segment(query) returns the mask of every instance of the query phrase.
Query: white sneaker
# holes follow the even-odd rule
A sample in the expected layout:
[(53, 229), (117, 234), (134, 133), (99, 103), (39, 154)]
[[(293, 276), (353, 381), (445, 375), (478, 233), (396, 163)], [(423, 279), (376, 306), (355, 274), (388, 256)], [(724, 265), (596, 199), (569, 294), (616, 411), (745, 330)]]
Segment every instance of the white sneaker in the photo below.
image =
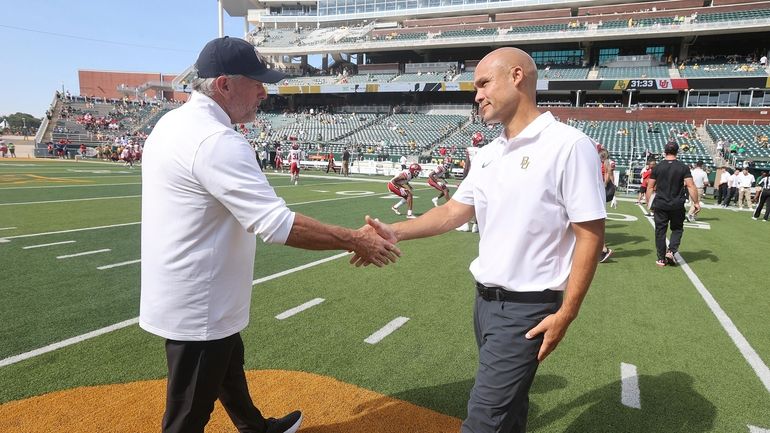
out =
[(397, 215), (401, 215), (401, 213), (397, 208), (393, 207), (391, 207), (391, 210)]
[(456, 228), (457, 231), (466, 232), (470, 231), (470, 227), (468, 223), (467, 222), (462, 225)]
[(409, 214), (405, 217), (408, 219), (413, 219), (417, 218), (416, 216), (412, 214)]
[(474, 233), (478, 233), (478, 225), (479, 224), (475, 223), (473, 224), (472, 225), (471, 232)]
[(438, 205), (438, 199), (439, 198), (435, 197), (431, 200), (434, 205), (434, 207), (437, 207)]

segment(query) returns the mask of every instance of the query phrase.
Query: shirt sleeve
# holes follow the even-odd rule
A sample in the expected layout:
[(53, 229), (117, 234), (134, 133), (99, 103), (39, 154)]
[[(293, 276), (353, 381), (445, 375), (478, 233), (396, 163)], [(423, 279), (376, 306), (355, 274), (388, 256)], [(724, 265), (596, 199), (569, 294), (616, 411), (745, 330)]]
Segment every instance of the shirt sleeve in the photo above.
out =
[(262, 240), (269, 243), (285, 243), (294, 221), (294, 214), (286, 205), (285, 201), (277, 196), (257, 164), (254, 154), (245, 139), (233, 132), (223, 131), (212, 135), (202, 142), (194, 156), (192, 173), (209, 193), (222, 203), (247, 231), (259, 235)]
[[(462, 181), (458, 187), (457, 191), (451, 196), (452, 199), (464, 204), (472, 206), (475, 206), (473, 193), (475, 180), (474, 174), (479, 171), (478, 169), (474, 170), (472, 164), (467, 175)], [(478, 163), (479, 158), (475, 158)]]
[(574, 223), (589, 221), (606, 218), (605, 201), (605, 190), (603, 180), (600, 175), (601, 161), (592, 142), (587, 138), (581, 138), (574, 145), (565, 162), (559, 186), (559, 197), (566, 210), (569, 220)]

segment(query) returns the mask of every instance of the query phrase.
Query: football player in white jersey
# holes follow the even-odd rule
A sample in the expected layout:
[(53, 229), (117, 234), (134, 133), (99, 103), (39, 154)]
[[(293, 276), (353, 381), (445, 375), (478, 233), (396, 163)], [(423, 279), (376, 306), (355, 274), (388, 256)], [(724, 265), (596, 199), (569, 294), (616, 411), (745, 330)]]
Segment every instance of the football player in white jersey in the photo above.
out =
[(299, 184), (298, 183), (300, 168), (300, 162), (302, 158), (302, 151), (299, 147), (299, 144), (295, 142), (292, 145), (288, 155), (288, 159), (290, 167), (291, 181), (295, 185)]
[(439, 191), (441, 193), (432, 199), (434, 206), (438, 206), (438, 200), (443, 197), (447, 203), (449, 199), (449, 192), (446, 181), (446, 178), (449, 172), (450, 163), (438, 164), (435, 169), (431, 170), (428, 175), (428, 184)]
[(398, 215), (402, 215), (398, 208), (406, 203), (408, 207), (407, 212), (407, 218), (416, 218), (413, 214), (413, 197), (412, 188), (408, 181), (418, 176), (421, 171), (421, 165), (414, 163), (409, 166), (407, 170), (402, 171), (391, 179), (388, 184), (388, 189), (394, 194), (401, 198), (398, 203), (391, 207), (392, 211)]

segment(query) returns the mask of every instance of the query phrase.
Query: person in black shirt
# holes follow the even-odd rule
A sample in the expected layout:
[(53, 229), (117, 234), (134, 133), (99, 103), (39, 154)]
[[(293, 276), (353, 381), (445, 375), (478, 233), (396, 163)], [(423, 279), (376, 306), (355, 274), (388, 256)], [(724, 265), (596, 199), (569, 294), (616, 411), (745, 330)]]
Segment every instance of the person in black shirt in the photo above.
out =
[[(686, 188), (693, 205), (693, 210), (697, 213), (700, 209), (699, 197), (689, 167), (676, 159), (679, 148), (677, 142), (670, 142), (664, 146), (665, 158), (653, 169), (648, 181), (646, 196), (647, 202), (654, 215), (657, 258), (657, 266), (676, 265), (675, 255), (680, 245), (685, 217)], [(666, 232), (670, 225), (671, 235), (668, 249), (666, 249)], [(656, 196), (651, 200), (653, 189)]]
[(764, 221), (768, 221), (770, 216), (770, 177), (767, 171), (763, 171), (761, 179), (757, 182), (758, 194), (758, 203), (753, 215), (752, 219), (756, 220), (760, 217), (762, 210), (767, 202), (767, 209), (765, 212)]

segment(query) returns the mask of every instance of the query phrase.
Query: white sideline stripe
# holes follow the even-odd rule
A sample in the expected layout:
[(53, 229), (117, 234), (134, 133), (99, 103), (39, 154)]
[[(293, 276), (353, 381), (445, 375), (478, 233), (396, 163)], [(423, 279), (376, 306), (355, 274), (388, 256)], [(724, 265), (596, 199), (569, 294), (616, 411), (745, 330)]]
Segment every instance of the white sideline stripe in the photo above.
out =
[(122, 266), (133, 264), (141, 262), (141, 259), (136, 259), (138, 260), (133, 260), (107, 265), (97, 267), (98, 270), (102, 270), (109, 269)]
[[(9, 365), (49, 352), (98, 336), (135, 324), (139, 323), (139, 318), (138, 317), (115, 324), (78, 336), (31, 351), (0, 360), (0, 368)], [(343, 257), (350, 253), (343, 253), (326, 258), (271, 275), (253, 281), (254, 285), (296, 272), (323, 263)]]
[(277, 278), (302, 270), (344, 257), (349, 255), (351, 253), (344, 252), (322, 259), (293, 268), (274, 274), (254, 280), (251, 285), (256, 285)]
[(312, 300), (304, 303), (296, 307), (290, 309), (279, 314), (274, 317), (279, 320), (283, 320), (290, 317), (319, 304), (326, 300), (322, 298), (316, 298)]
[(112, 250), (110, 249), (99, 249), (101, 250), (96, 250), (66, 255), (57, 256), (56, 258), (58, 259), (62, 259), (76, 257), (80, 256), (96, 254), (104, 252), (108, 252)]
[(65, 241), (50, 243), (34, 245), (24, 247), (21, 249), (31, 249), (44, 247), (51, 246), (66, 244), (74, 243), (77, 241), (73, 240), (68, 240), (70, 241)]
[(750, 433), (770, 433), (770, 430), (751, 425), (747, 425), (748, 428)]
[(32, 237), (43, 236), (47, 235), (68, 233), (84, 231), (96, 230), (108, 228), (120, 227), (124, 226), (137, 225), (141, 222), (130, 222), (132, 223), (112, 224), (114, 225), (98, 226), (75, 229), (47, 232), (30, 234), (20, 235), (6, 237), (3, 239), (14, 239)]
[(114, 186), (135, 185), (141, 185), (141, 183), (112, 183), (110, 184), (99, 184), (77, 185), (62, 185), (40, 186), (14, 187), (0, 187), (0, 191), (10, 190), (29, 189), (41, 189), (64, 188), (87, 187)]
[(621, 403), (625, 406), (638, 409), (641, 409), (640, 392), (636, 366), (632, 364), (621, 363)]
[(16, 227), (3, 227), (5, 228), (0, 228), (0, 230), (10, 230), (18, 228)]
[(42, 201), (28, 202), (6, 203), (0, 203), (0, 206), (29, 205), (36, 204), (62, 203), (67, 202), (89, 201), (100, 200), (120, 199), (135, 198), (140, 198), (142, 195), (132, 195), (130, 196), (120, 196), (102, 197), (88, 198), (72, 199), (56, 200)]
[(121, 322), (84, 334), (74, 337), (37, 349), (17, 355), (0, 360), (0, 367), (6, 366), (43, 354), (99, 336), (123, 328), (136, 324), (139, 320), (138, 317)]
[[(760, 380), (768, 392), (770, 392), (770, 370), (740, 331), (698, 277), (692, 270), (684, 259), (681, 254), (677, 253), (677, 259), (680, 266), (704, 300), (723, 328), (727, 333)], [(640, 205), (640, 209), (646, 213), (646, 210)], [(648, 220), (654, 227), (654, 222), (648, 218)]]
[(410, 318), (404, 317), (397, 317), (380, 329), (368, 337), (364, 341), (367, 343), (372, 344), (376, 344), (389, 335), (405, 324)]

